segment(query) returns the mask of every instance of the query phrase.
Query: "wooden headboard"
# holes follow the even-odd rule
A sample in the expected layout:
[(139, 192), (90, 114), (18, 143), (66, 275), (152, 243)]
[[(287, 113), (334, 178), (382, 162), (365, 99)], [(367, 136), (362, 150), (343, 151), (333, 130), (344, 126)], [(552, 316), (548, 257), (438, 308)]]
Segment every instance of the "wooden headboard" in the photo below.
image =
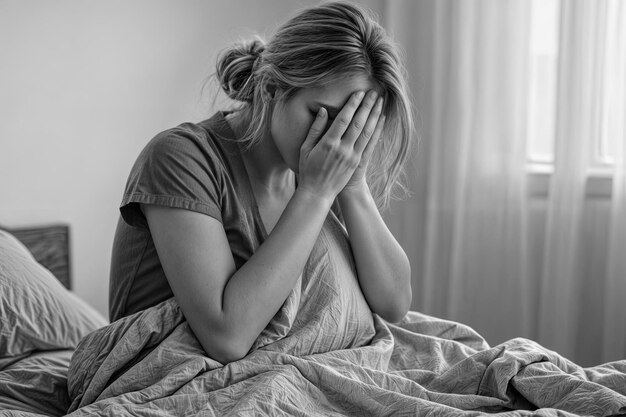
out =
[(30, 251), (38, 262), (52, 272), (52, 273), (66, 288), (71, 289), (70, 251), (69, 242), (69, 226), (65, 224), (56, 224), (34, 227), (24, 227), (16, 228), (0, 227), (10, 233), (23, 243)]

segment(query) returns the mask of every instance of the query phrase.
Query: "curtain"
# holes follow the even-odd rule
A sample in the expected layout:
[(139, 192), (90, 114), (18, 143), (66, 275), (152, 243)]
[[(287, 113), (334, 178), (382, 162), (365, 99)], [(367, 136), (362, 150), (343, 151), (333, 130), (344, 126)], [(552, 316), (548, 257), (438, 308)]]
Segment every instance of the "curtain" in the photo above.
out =
[[(483, 334), (492, 345), (517, 336), (532, 338), (580, 363), (626, 357), (626, 270), (624, 250), (626, 246), (623, 154), (625, 106), (624, 73), (624, 5), (612, 0), (586, 1), (565, 0), (561, 2), (555, 121), (555, 157), (547, 195), (538, 204), (533, 200), (527, 154), (530, 19), (532, 2), (521, 0), (409, 0), (384, 3), (384, 23), (405, 52), (417, 114), (419, 145), (408, 171), (412, 195), (409, 200), (393, 206), (386, 219), (412, 261), (414, 310), (467, 323)], [(591, 144), (599, 135), (620, 135), (620, 151), (611, 171), (612, 189), (604, 220), (607, 231), (598, 269), (582, 264), (588, 229), (587, 198)]]
[(607, 260), (606, 305), (603, 330), (603, 351), (602, 362), (626, 358), (626, 191), (626, 6), (624, 2), (612, 1), (606, 14), (607, 19), (606, 60), (603, 90), (605, 107), (604, 134), (617, 138), (615, 152), (615, 164), (612, 187), (609, 248)]
[[(625, 239), (623, 198), (623, 158), (616, 151), (612, 180), (614, 185), (610, 202), (605, 265), (594, 270), (585, 265), (591, 261), (585, 254), (586, 226), (584, 213), (596, 144), (606, 135), (621, 138), (618, 142), (622, 148), (625, 139), (623, 125), (626, 109), (624, 105), (626, 69), (624, 60), (626, 41), (623, 28), (625, 24), (623, 3), (616, 1), (568, 1), (561, 2), (561, 20), (557, 102), (556, 141), (554, 172), (551, 179), (548, 207), (548, 220), (545, 237), (546, 247), (541, 284), (538, 329), (538, 338), (545, 344), (572, 356), (581, 350), (580, 345), (585, 343), (585, 327), (604, 328), (603, 360), (626, 358), (626, 348), (619, 348), (618, 340), (624, 340), (625, 329), (626, 266), (622, 262)], [(593, 318), (593, 304), (601, 304), (603, 293), (595, 290), (606, 286), (605, 315), (599, 324)], [(621, 301), (613, 298), (621, 288), (622, 294)]]

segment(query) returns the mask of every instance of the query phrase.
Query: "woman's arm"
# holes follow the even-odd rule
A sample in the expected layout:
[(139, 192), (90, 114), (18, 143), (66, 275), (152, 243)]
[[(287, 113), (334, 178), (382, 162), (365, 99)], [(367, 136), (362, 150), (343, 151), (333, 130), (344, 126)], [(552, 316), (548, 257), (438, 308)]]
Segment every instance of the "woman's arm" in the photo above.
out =
[(400, 321), (409, 310), (412, 299), (410, 263), (405, 253), (387, 227), (379, 212), (366, 181), (366, 173), (369, 162), (383, 131), (386, 117), (382, 113), (383, 99), (379, 97), (376, 105), (364, 128), (363, 132), (371, 132), (371, 139), (364, 150), (358, 167), (344, 189), (339, 193), (338, 198), (350, 240), (360, 285), (365, 297), (373, 311), (388, 321), (393, 322)]
[(188, 322), (207, 354), (222, 363), (227, 363), (244, 357), (256, 338), (279, 309), (295, 284), (313, 247), (330, 206), (330, 201), (297, 189), (279, 221), (266, 240), (243, 266), (236, 271), (232, 254), (222, 224), (217, 220), (206, 215), (186, 210), (147, 205), (143, 206), (159, 257), (173, 292)]
[(327, 112), (321, 109), (300, 149), (299, 183), (298, 187), (269, 236), (242, 267), (236, 270), (224, 229), (220, 222), (206, 215), (185, 210), (146, 205), (142, 206), (165, 274), (176, 298), (195, 335), (208, 355), (223, 363), (239, 359), (246, 355), (255, 340), (279, 309), (295, 284), (302, 271), (333, 201), (351, 178), (357, 167), (370, 136), (360, 134), (372, 108), (371, 100), (361, 103), (364, 95), (356, 93), (350, 98), (326, 133), (319, 139), (327, 125)]
[(363, 292), (372, 310), (386, 320), (392, 322), (399, 322), (409, 310), (412, 298), (410, 263), (405, 253), (387, 227), (379, 212), (365, 180), (356, 185), (343, 190), (338, 197), (341, 209), (349, 236), (353, 254), (356, 264), (359, 282)]

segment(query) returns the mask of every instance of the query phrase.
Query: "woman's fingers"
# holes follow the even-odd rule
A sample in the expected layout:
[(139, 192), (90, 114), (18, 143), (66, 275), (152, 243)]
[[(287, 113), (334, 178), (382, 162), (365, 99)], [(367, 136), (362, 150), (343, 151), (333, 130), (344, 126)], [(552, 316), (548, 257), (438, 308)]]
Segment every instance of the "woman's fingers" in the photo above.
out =
[(367, 146), (375, 135), (380, 123), (381, 115), (383, 104), (383, 97), (379, 97), (375, 101), (375, 105), (368, 114), (368, 117), (361, 131), (355, 140), (354, 147), (356, 151), (360, 154)]
[[(362, 101), (360, 106), (353, 118), (348, 128), (344, 134), (342, 140), (343, 143), (354, 146), (356, 142), (364, 131), (364, 130), (368, 125), (372, 111), (377, 101), (378, 94), (375, 90), (370, 90)], [(375, 120), (373, 126), (372, 124), (369, 133), (370, 137), (372, 133), (375, 125)]]
[(338, 114), (328, 131), (327, 134), (330, 138), (342, 139), (346, 131), (351, 124), (353, 118), (361, 103), (365, 94), (362, 90), (353, 94)]
[(322, 107), (319, 111), (315, 119), (310, 128), (306, 138), (301, 147), (301, 153), (304, 152), (308, 153), (317, 143), (322, 135), (326, 126), (327, 122), (327, 113), (326, 109)]
[(378, 141), (382, 134), (386, 117), (383, 115), (378, 118), (376, 126), (373, 134), (366, 144), (365, 148), (362, 153), (361, 158), (362, 161), (369, 161)]

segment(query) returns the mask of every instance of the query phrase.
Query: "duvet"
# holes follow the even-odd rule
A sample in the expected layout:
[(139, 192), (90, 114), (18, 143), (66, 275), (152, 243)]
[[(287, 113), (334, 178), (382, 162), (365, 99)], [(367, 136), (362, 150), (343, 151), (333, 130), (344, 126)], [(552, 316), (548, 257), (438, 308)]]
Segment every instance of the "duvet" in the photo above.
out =
[[(57, 414), (64, 406), (70, 416), (177, 416), (196, 415), (221, 416), (474, 416), (488, 413), (503, 416), (543, 415), (548, 416), (592, 415), (603, 416), (626, 414), (626, 360), (583, 368), (532, 341), (520, 338), (492, 347), (477, 333), (465, 325), (411, 312), (399, 323), (392, 324), (371, 313), (359, 289), (347, 240), (340, 224), (331, 218), (326, 222), (300, 280), (276, 315), (259, 337), (247, 357), (224, 366), (205, 355), (175, 300), (170, 299), (148, 309), (99, 328), (82, 338), (71, 355), (64, 380), (62, 363), (68, 359), (67, 350), (59, 352), (59, 370), (53, 378), (60, 390), (66, 381), (66, 396), (58, 393), (57, 406), (48, 414)], [(0, 414), (16, 416), (47, 415), (22, 408)]]
[[(375, 319), (375, 336), (366, 344), (325, 352), (294, 352), (290, 343), (276, 343), (257, 349), (242, 360), (224, 366), (206, 357), (188, 327), (176, 303), (171, 299), (158, 306), (92, 334), (82, 341), (72, 360), (69, 371), (69, 395), (73, 399), (70, 416), (107, 415), (181, 416), (186, 415), (351, 416), (467, 416), (495, 413), (503, 415), (615, 415), (626, 412), (626, 361), (584, 369), (528, 340), (516, 339), (492, 348), (470, 329), (464, 326), (411, 312), (398, 326)], [(297, 336), (308, 338), (313, 346), (321, 334), (308, 333)]]

